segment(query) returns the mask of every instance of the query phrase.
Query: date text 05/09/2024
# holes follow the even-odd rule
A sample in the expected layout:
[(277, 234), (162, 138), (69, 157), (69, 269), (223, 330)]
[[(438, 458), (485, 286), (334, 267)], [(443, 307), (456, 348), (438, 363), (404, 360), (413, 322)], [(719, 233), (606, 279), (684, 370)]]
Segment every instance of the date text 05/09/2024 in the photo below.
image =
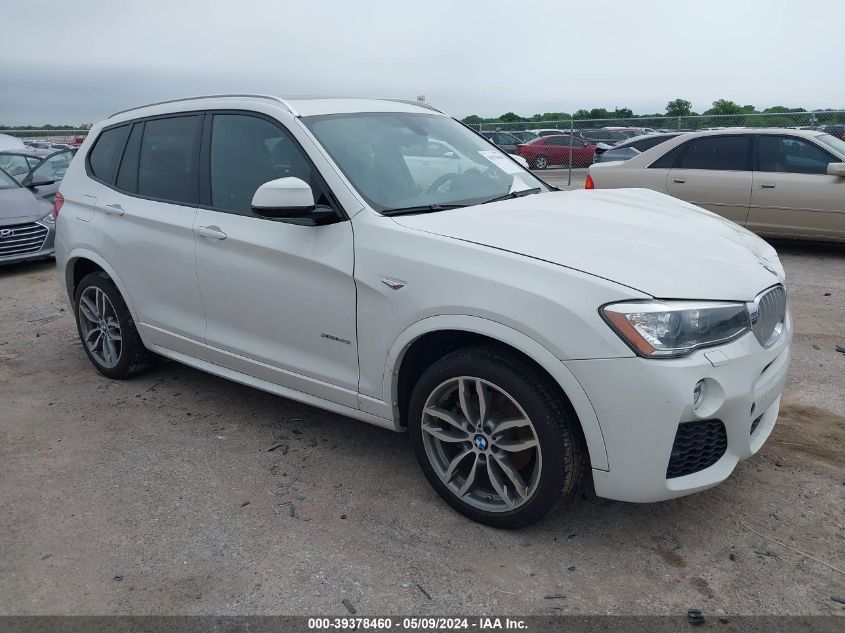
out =
[(308, 618), (308, 628), (315, 630), (368, 630), (383, 631), (394, 630), (398, 631), (455, 630), (523, 630), (528, 627), (524, 619), (514, 618), (486, 617), (471, 618), (459, 617), (455, 618), (443, 617), (406, 617), (401, 619), (389, 617), (340, 617), (336, 618)]

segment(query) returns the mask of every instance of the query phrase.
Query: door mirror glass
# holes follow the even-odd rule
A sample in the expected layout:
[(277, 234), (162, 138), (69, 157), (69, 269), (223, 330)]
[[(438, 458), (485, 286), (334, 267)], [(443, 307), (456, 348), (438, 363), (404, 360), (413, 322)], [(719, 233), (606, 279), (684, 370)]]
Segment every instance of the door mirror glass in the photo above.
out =
[(841, 178), (845, 178), (845, 163), (829, 163), (827, 166), (827, 174), (830, 175), (837, 176)]
[(283, 218), (302, 217), (312, 212), (315, 208), (314, 196), (311, 188), (305, 181), (295, 177), (284, 177), (264, 183), (257, 189), (252, 199), (251, 206), (254, 213), (264, 217)]

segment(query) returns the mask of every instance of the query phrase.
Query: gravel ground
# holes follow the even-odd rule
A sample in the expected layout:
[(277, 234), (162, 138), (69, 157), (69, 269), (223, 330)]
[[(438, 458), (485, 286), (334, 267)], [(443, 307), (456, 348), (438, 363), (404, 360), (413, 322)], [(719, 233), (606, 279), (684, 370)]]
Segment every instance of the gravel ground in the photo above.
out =
[(795, 353), (780, 420), (768, 444), (721, 486), (697, 495), (659, 504), (637, 505), (598, 499), (588, 489), (568, 507), (558, 507), (537, 526), (510, 533), (471, 523), (439, 500), (416, 467), (406, 437), (244, 387), (171, 362), (126, 383), (107, 379), (94, 372), (78, 343), (73, 320), (58, 293), (52, 262), (0, 268), (0, 395), (0, 614), (346, 614), (346, 599), (360, 614), (615, 614), (680, 613), (695, 607), (707, 614), (842, 614), (845, 607), (830, 598), (845, 595), (843, 499), (845, 488), (845, 355), (834, 350), (845, 343), (845, 250), (840, 246), (780, 244), (796, 326)]

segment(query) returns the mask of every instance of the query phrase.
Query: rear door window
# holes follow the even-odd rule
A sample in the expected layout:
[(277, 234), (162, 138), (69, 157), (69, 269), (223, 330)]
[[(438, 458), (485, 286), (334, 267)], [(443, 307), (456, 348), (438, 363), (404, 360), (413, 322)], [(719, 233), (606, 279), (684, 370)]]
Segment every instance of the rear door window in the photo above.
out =
[(200, 132), (202, 125), (202, 118), (199, 114), (158, 119), (145, 121), (140, 153), (138, 175), (138, 195), (178, 204), (194, 205), (198, 204), (198, 159)]
[(676, 167), (680, 169), (721, 170), (741, 171), (748, 169), (748, 154), (750, 137), (746, 135), (734, 135), (730, 136), (707, 136), (689, 141), (687, 148)]
[(113, 182), (118, 163), (129, 131), (129, 124), (105, 130), (101, 133), (90, 153), (88, 159), (90, 170), (94, 177), (109, 184)]

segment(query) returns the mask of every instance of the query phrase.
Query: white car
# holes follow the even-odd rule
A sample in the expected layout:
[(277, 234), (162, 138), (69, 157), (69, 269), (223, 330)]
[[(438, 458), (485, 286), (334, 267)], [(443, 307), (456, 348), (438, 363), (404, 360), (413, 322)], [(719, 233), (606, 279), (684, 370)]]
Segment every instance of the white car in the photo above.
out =
[(738, 128), (680, 135), (624, 162), (601, 162), (590, 167), (586, 188), (604, 189), (642, 187), (669, 194), (707, 209), (767, 237), (796, 238), (845, 242), (845, 141), (824, 132), (768, 128), (756, 129)]
[[(61, 283), (71, 303), (86, 354), (100, 374), (119, 380), (144, 370), (160, 355), (236, 381), (396, 431), (407, 430), (423, 473), (448, 503), (472, 518), (495, 526), (516, 527), (536, 521), (591, 474), (598, 496), (631, 501), (659, 501), (709, 488), (728, 477), (738, 462), (757, 452), (774, 427), (790, 357), (791, 330), (780, 262), (773, 248), (743, 228), (671, 197), (649, 191), (557, 192), (472, 131), (426, 104), (354, 99), (297, 99), (239, 95), (185, 99), (121, 112), (94, 127), (65, 175), (56, 204), (56, 250)], [(420, 144), (437, 143), (456, 154), (419, 169)]]

